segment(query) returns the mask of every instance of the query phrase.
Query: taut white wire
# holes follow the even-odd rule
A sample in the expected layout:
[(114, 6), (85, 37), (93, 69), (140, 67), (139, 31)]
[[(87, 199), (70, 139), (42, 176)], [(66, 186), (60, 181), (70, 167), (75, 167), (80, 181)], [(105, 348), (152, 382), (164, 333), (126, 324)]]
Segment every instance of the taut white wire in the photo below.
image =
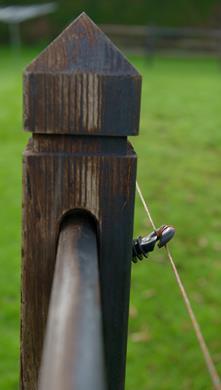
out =
[(144, 208), (146, 212), (150, 222), (154, 230), (155, 231), (156, 231), (156, 227), (152, 218), (148, 207), (146, 202), (145, 201), (140, 188), (138, 182), (136, 182), (136, 188), (142, 203)]
[[(165, 247), (167, 255), (173, 271), (179, 288), (185, 305), (190, 318), (201, 350), (207, 367), (209, 373), (215, 390), (221, 390), (221, 381), (209, 351), (197, 320), (194, 313), (189, 299), (174, 262), (171, 254), (169, 250), (168, 246)], [(145, 210), (149, 219), (154, 230), (156, 230), (156, 227), (151, 216), (149, 209), (145, 201), (140, 188), (136, 181), (136, 188)]]

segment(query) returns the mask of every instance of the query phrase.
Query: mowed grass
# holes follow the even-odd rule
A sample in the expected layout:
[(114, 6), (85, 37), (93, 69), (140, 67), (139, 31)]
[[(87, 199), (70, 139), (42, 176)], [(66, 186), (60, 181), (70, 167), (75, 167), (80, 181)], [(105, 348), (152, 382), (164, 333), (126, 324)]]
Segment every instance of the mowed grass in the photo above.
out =
[[(221, 374), (221, 175), (221, 122), (220, 107), (221, 85), (221, 65), (211, 59), (156, 59), (152, 65), (143, 58), (131, 57), (130, 59), (143, 76), (141, 127), (140, 135), (131, 139), (138, 156), (138, 179), (157, 226), (166, 223), (176, 225), (176, 236), (171, 245), (171, 250), (180, 273), (187, 289), (218, 370)], [(212, 388), (205, 366), (164, 250), (157, 248), (148, 259), (132, 267), (131, 301), (127, 369), (126, 390), (190, 389), (197, 390)], [(22, 132), (22, 82), (21, 71), (24, 66), (37, 53), (32, 50), (24, 49), (20, 60), (15, 60), (8, 49), (0, 49), (0, 193), (1, 199), (0, 268), (0, 389), (9, 390), (18, 388), (19, 353), (20, 250), (21, 222), (21, 155), (27, 139), (27, 135)], [(152, 230), (138, 198), (136, 204), (134, 236), (148, 234)]]

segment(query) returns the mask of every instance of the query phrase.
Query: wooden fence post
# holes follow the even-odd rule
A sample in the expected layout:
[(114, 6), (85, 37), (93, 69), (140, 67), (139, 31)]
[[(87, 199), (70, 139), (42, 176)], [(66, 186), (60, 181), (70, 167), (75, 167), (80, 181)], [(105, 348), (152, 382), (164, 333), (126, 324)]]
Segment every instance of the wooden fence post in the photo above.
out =
[(24, 153), (23, 168), (23, 250), (22, 273), (21, 353), (21, 390), (37, 390), (38, 375), (56, 255), (57, 239), (62, 218), (66, 214), (77, 209), (87, 210), (96, 218), (99, 238), (99, 264), (105, 350), (108, 385), (109, 390), (122, 390), (124, 386), (131, 259), (136, 167), (136, 156), (126, 137), (137, 134), (139, 123), (141, 78), (139, 74), (95, 24), (83, 13), (26, 68), (24, 75), (24, 130), (31, 131), (33, 135)]

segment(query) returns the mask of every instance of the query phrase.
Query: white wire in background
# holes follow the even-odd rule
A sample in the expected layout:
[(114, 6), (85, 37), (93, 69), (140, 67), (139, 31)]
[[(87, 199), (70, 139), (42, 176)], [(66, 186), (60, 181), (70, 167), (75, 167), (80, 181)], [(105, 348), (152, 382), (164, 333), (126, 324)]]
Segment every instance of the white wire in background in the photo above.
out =
[[(170, 264), (175, 275), (176, 281), (180, 290), (183, 300), (190, 318), (197, 339), (204, 358), (204, 359), (214, 387), (217, 390), (221, 390), (221, 381), (210, 353), (202, 333), (198, 322), (194, 313), (188, 296), (184, 287), (173, 259), (168, 247), (169, 246), (165, 246), (165, 247)], [(156, 227), (150, 213), (149, 207), (145, 201), (141, 190), (137, 181), (136, 184), (136, 188), (149, 220), (154, 230), (156, 231)]]

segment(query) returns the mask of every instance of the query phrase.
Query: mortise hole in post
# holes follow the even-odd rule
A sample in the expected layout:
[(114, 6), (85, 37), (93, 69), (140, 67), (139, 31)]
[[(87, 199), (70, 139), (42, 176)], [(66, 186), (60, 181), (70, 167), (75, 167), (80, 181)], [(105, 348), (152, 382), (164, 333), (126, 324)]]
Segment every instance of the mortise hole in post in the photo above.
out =
[[(66, 221), (70, 219), (70, 218), (81, 217), (86, 220), (93, 225), (96, 231), (97, 237), (98, 240), (99, 236), (99, 224), (97, 219), (92, 212), (86, 209), (80, 208), (77, 208), (66, 211), (63, 215), (62, 215), (58, 224), (57, 240), (56, 241), (58, 244), (58, 238), (63, 224), (67, 222)], [(57, 249), (57, 244), (56, 247)]]
[[(69, 221), (73, 218), (82, 218), (82, 220), (88, 221), (92, 226), (96, 232), (97, 243), (98, 253), (98, 266), (100, 272), (100, 269), (100, 229), (98, 220), (92, 212), (86, 209), (82, 208), (76, 208), (66, 211), (62, 216), (58, 224), (58, 230), (56, 236), (56, 252), (57, 254), (58, 242), (60, 233), (63, 225)], [(99, 276), (100, 278), (100, 273), (99, 271)]]
[[(100, 275), (98, 261), (97, 223), (93, 215), (85, 209), (74, 209), (66, 213), (61, 220), (53, 279), (44, 344), (39, 380), (39, 390), (60, 390), (63, 386), (67, 389), (93, 388), (99, 390), (106, 390), (106, 365), (105, 360), (102, 305), (100, 297)], [(67, 369), (68, 365), (72, 369)]]

